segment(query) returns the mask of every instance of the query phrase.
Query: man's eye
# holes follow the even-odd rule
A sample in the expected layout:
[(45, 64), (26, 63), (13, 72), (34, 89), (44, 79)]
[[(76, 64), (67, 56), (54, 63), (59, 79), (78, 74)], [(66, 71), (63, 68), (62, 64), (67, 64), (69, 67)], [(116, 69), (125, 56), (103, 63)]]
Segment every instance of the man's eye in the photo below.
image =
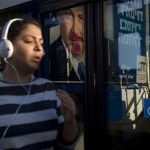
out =
[(80, 15), (78, 16), (80, 20), (84, 20), (84, 16), (82, 15)]
[(64, 11), (64, 15), (72, 15), (71, 12), (67, 11), (65, 13)]
[(43, 47), (44, 46), (43, 43), (39, 44)]
[(64, 14), (64, 18), (68, 19), (72, 19), (73, 17), (71, 12), (65, 12)]

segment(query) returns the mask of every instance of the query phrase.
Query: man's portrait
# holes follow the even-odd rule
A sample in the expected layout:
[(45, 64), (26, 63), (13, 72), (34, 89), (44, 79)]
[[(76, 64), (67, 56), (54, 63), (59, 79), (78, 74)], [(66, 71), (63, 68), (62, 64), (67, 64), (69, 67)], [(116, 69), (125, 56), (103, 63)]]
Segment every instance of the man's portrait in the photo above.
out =
[[(50, 79), (54, 81), (84, 81), (85, 79), (85, 50), (84, 23), (84, 10), (82, 6), (77, 6), (79, 7), (75, 7), (57, 11), (52, 19), (55, 23), (55, 26), (50, 28), (50, 48), (49, 52), (50, 70)], [(56, 39), (54, 41), (53, 37), (55, 33), (59, 33)], [(56, 29), (56, 22), (58, 23)]]

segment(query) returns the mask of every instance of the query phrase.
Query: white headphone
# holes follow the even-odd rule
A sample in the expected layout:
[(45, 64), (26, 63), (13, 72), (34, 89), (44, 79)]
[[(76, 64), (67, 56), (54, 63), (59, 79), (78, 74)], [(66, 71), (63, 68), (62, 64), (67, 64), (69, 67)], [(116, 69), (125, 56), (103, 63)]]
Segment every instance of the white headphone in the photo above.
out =
[(0, 42), (0, 56), (5, 59), (6, 59), (10, 58), (13, 54), (14, 49), (13, 46), (12, 42), (9, 40), (8, 39), (7, 35), (8, 36), (9, 29), (12, 23), (19, 20), (24, 20), (20, 18), (14, 18), (16, 19), (12, 19), (7, 22), (4, 26), (4, 28), (3, 28), (1, 37)]

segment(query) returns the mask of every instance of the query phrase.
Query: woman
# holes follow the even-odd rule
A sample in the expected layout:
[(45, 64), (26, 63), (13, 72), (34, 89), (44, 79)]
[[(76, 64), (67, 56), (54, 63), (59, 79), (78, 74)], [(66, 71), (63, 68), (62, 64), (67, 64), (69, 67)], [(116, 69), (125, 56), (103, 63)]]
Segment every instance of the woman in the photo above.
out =
[(56, 92), (55, 88), (52, 82), (48, 80), (34, 77), (33, 73), (39, 66), (41, 60), (44, 54), (43, 46), (43, 41), (41, 29), (40, 25), (36, 21), (31, 19), (26, 20), (18, 19), (11, 24), (9, 28), (7, 38), (12, 42), (13, 46), (13, 54), (9, 59), (4, 58), (6, 65), (4, 70), (0, 74), (0, 138), (0, 149), (10, 149), (25, 150), (23, 149), (33, 150), (54, 149), (54, 147), (57, 149), (69, 149), (75, 142), (78, 136), (78, 132), (76, 118), (76, 110), (75, 105), (73, 101), (69, 95), (64, 91), (59, 90)]

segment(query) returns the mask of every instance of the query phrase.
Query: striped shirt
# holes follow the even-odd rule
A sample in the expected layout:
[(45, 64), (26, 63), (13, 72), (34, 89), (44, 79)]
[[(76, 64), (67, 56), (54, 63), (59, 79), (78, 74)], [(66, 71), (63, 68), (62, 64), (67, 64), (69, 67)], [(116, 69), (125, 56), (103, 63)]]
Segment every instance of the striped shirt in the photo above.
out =
[(57, 138), (59, 125), (60, 125), (65, 121), (61, 113), (60, 108), (61, 102), (57, 96), (56, 97), (56, 92), (54, 84), (50, 81), (45, 79), (40, 78), (36, 78), (29, 83), (23, 84), (11, 84), (0, 80), (0, 149), (11, 150), (53, 150), (54, 144)]

